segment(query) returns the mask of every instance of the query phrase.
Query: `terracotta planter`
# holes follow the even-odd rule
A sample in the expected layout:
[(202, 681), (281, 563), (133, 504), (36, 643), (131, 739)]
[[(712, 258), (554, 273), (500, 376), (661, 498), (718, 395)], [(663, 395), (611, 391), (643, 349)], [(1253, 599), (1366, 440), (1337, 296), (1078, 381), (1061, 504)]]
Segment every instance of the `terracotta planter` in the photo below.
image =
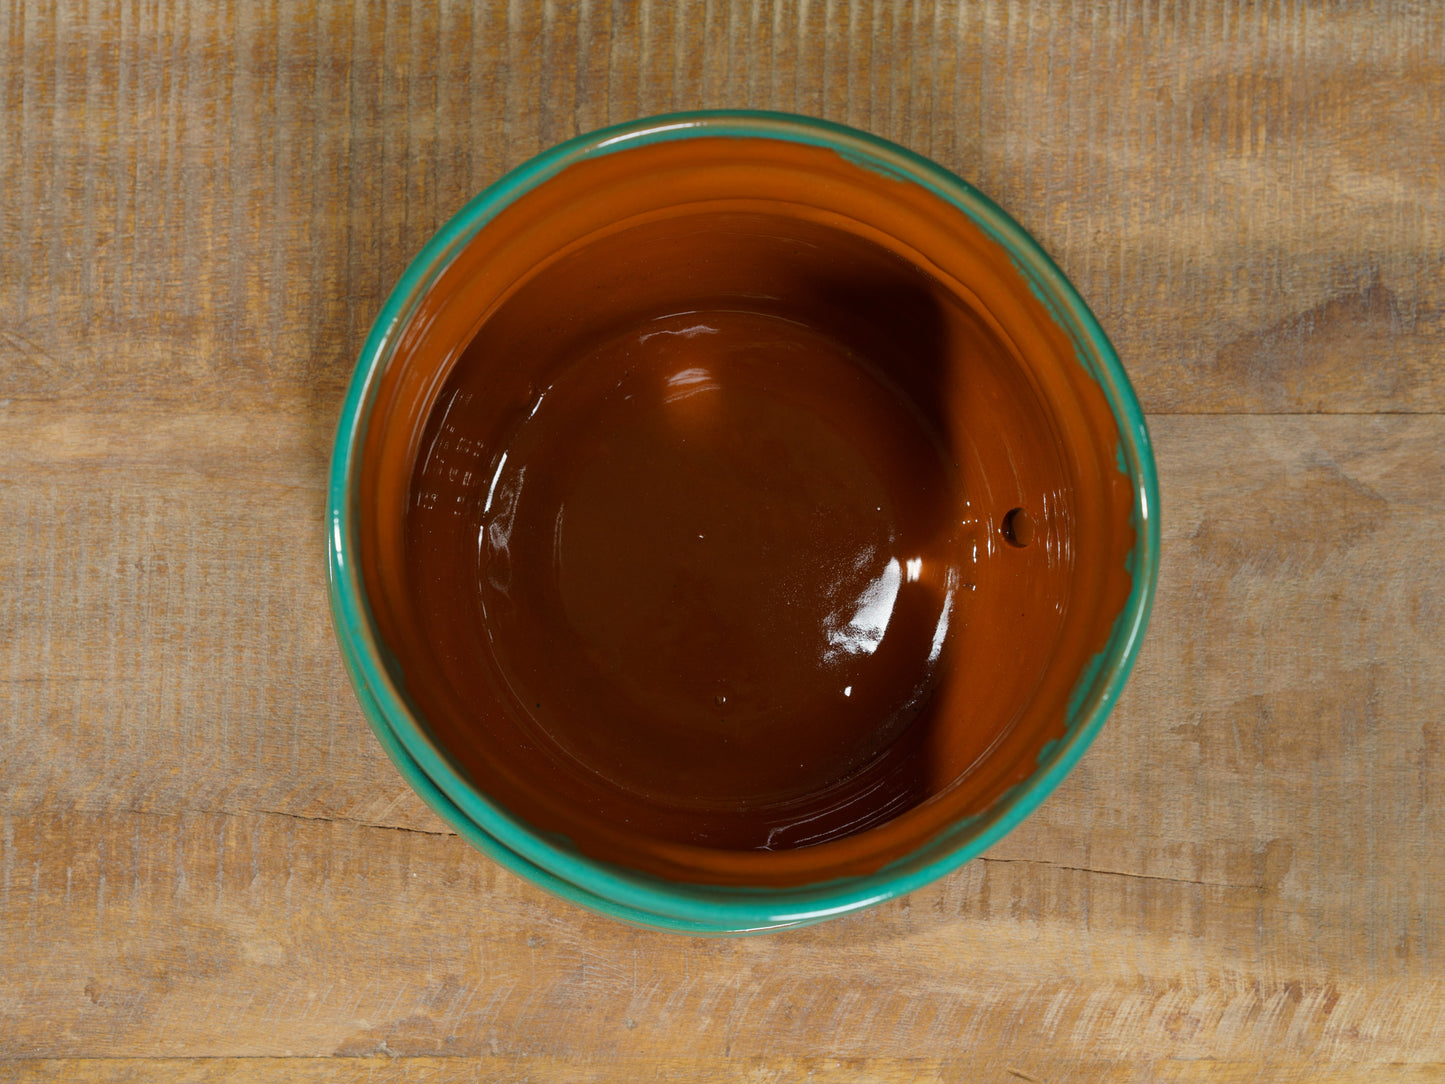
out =
[(623, 919), (696, 932), (770, 928), (828, 917), (908, 891), (976, 854), (1038, 804), (1080, 756), (1124, 683), (1147, 618), (1158, 551), (1156, 480), (1142, 416), (1113, 350), (1077, 294), (1020, 228), (964, 182), (901, 149), (849, 129), (780, 114), (716, 113), (654, 118), (582, 137), (538, 157), (478, 197), (421, 252), (387, 304), (363, 353), (338, 435), (331, 487), (333, 606), (340, 643), (372, 725), (410, 780), (468, 839), (513, 869), (574, 901)]

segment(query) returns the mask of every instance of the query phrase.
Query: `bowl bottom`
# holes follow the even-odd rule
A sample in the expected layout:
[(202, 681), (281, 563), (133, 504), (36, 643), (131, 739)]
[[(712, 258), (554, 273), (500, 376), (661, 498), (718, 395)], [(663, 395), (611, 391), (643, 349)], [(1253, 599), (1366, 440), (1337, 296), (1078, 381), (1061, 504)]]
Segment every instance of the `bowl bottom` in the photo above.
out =
[[(949, 583), (958, 580), (952, 523), (958, 488), (938, 435), (873, 365), (824, 329), (761, 312), (701, 310), (644, 321), (595, 348), (538, 395), (490, 482), (478, 534), (477, 589), (496, 664), (537, 740), (618, 788), (675, 808), (773, 811), (846, 782), (898, 737), (927, 697), (949, 619)], [(761, 817), (746, 844), (766, 846), (774, 817)]]
[(536, 269), (485, 315), (428, 403), (413, 456), (391, 642), (430, 735), (483, 794), (588, 853), (667, 874), (762, 851), (804, 851), (890, 823), (927, 803), (942, 823), (973, 813), (1032, 769), (1035, 751), (1057, 734), (1059, 714), (1046, 708), (1018, 727), (1052, 661), (1070, 587), (1070, 484), (1051, 415), (989, 315), (913, 261), (839, 225), (757, 210), (687, 209), (587, 238)]

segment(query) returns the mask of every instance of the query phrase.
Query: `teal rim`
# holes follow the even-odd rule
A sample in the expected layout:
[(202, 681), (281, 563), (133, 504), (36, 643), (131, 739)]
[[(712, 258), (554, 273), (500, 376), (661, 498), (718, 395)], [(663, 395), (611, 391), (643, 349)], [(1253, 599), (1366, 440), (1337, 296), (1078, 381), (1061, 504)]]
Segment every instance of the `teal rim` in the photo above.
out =
[[(573, 137), (528, 161), (473, 198), (423, 247), (387, 298), (364, 344), (341, 411), (328, 483), (330, 609), (342, 655), (365, 715), (388, 754), (411, 785), (463, 838), (511, 871), (572, 903), (624, 921), (686, 933), (745, 933), (813, 923), (907, 894), (960, 867), (1013, 829), (1053, 791), (1083, 755), (1107, 718), (1133, 667), (1152, 608), (1160, 545), (1158, 480), (1144, 414), (1114, 349), (1083, 299), (1033, 239), (991, 200), (946, 169), (893, 143), (846, 126), (790, 114), (750, 111), (704, 111), (651, 117)], [(1074, 343), (1080, 361), (1102, 389), (1116, 418), (1120, 462), (1133, 484), (1135, 544), (1127, 560), (1133, 587), (1104, 648), (1080, 676), (1069, 705), (1065, 736), (1040, 755), (1038, 771), (999, 799), (987, 813), (943, 833), (918, 851), (871, 875), (789, 888), (724, 887), (673, 882), (589, 858), (553, 837), (545, 836), (477, 791), (428, 737), (388, 668), (353, 555), (358, 547), (355, 507), (360, 443), (368, 420), (377, 380), (420, 300), (459, 251), (509, 203), (579, 161), (646, 145), (700, 137), (765, 138), (830, 148), (857, 165), (923, 187), (961, 211), (1009, 253), (1016, 267)]]

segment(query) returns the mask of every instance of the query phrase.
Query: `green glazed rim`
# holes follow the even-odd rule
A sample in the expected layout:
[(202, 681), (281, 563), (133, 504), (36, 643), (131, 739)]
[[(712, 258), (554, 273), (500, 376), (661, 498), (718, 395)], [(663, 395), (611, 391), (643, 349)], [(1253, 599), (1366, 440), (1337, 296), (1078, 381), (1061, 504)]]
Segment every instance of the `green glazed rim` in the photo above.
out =
[[(748, 933), (809, 924), (904, 895), (960, 867), (1014, 828), (1058, 786), (1097, 735), (1132, 670), (1152, 607), (1160, 550), (1159, 497), (1155, 463), (1142, 410), (1114, 349), (1082, 298), (1037, 243), (991, 200), (946, 169), (891, 142), (849, 127), (798, 115), (755, 111), (701, 111), (646, 118), (588, 133), (556, 145), (507, 174), (467, 203), (420, 251), (392, 291), (367, 336), (342, 408), (330, 466), (327, 515), (331, 614), (342, 656), (369, 724), (402, 774), (430, 806), (467, 841), (514, 873), (579, 906), (620, 920), (690, 934)], [(700, 137), (762, 138), (826, 147), (862, 167), (923, 187), (958, 209), (1008, 252), (1015, 266), (1073, 342), (1079, 360), (1107, 397), (1117, 423), (1119, 463), (1133, 484), (1135, 544), (1126, 561), (1133, 587), (1104, 647), (1079, 676), (1068, 705), (1065, 735), (1041, 751), (1036, 772), (976, 817), (957, 823), (916, 851), (872, 874), (795, 887), (728, 887), (674, 882), (587, 857), (558, 837), (540, 832), (477, 790), (430, 738), (385, 659), (354, 555), (358, 549), (356, 514), (360, 452), (378, 381), (419, 301), (460, 250), (507, 205), (576, 162), (636, 147)]]

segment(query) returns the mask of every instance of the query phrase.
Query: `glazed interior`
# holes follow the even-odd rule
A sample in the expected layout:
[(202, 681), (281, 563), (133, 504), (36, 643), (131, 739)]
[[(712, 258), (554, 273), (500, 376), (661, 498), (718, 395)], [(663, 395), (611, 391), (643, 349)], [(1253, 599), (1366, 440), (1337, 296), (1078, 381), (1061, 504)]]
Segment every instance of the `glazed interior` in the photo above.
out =
[(675, 880), (729, 884), (799, 884), (876, 871), (991, 803), (1035, 770), (1042, 748), (1063, 735), (1068, 700), (1082, 671), (1103, 647), (1129, 593), (1132, 490), (1117, 461), (1118, 432), (1106, 399), (1006, 253), (956, 209), (922, 189), (855, 165), (830, 150), (773, 140), (713, 138), (654, 144), (576, 163), (511, 203), (451, 260), (403, 331), (377, 386), (362, 449), (358, 537), (368, 601), (395, 678), (433, 739), (488, 798), (587, 855)]

